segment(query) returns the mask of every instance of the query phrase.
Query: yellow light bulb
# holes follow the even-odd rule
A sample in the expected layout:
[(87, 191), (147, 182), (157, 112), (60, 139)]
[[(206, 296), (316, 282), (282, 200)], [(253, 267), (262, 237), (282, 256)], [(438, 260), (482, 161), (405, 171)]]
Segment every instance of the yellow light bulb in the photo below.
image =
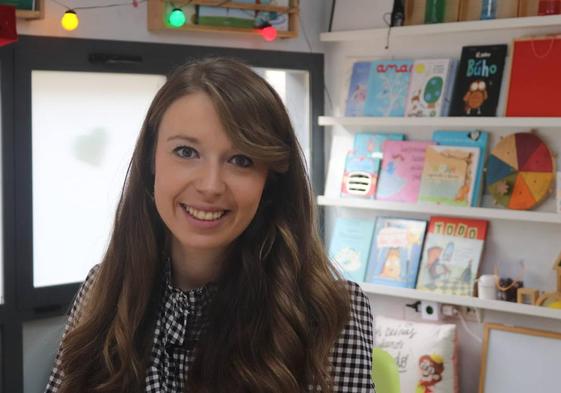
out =
[(66, 11), (61, 19), (61, 24), (64, 29), (68, 31), (72, 31), (76, 29), (77, 28), (79, 24), (79, 20), (77, 15), (75, 11), (71, 10), (67, 10), (69, 11)]

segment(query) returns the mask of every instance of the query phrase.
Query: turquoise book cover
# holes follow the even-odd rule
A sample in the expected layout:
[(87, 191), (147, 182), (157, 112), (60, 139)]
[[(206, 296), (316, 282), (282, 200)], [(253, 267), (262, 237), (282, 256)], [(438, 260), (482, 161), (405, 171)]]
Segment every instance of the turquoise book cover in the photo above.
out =
[(407, 98), (413, 60), (379, 60), (371, 62), (364, 113), (366, 116), (387, 117), (403, 117), (405, 113), (405, 106)]
[(369, 259), (365, 282), (398, 287), (413, 288), (415, 287), (426, 229), (428, 222), (421, 220), (381, 217), (377, 219)]
[(368, 220), (348, 218), (337, 218), (334, 229), (329, 248), (329, 257), (346, 279), (356, 282), (363, 282), (366, 269), (375, 222), (375, 220)]
[(471, 200), (471, 207), (477, 207), (481, 204), (482, 190), (482, 179), (489, 138), (488, 132), (478, 130), (470, 131), (450, 131), (438, 130), (433, 133), (432, 139), (437, 145), (468, 147), (474, 147), (479, 149), (479, 154), (476, 171), (476, 175), (473, 187), (473, 192)]

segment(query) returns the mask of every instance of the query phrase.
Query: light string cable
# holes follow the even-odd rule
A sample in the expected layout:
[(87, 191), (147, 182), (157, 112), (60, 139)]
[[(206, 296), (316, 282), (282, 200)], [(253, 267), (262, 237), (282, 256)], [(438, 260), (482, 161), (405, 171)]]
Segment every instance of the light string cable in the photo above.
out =
[(389, 50), (390, 46), (390, 36), (392, 29), (391, 20), (391, 16), (392, 14), (388, 12), (383, 14), (382, 17), (383, 22), (387, 25), (387, 32), (386, 39), (385, 50)]
[[(313, 48), (310, 41), (303, 23), (302, 18), (300, 13), (298, 13), (299, 24), (303, 34), (305, 40), (309, 49), (310, 53), (313, 53)], [(323, 85), (328, 101), (331, 111), (332, 113), (334, 110), (333, 101), (332, 101), (330, 93), (324, 79), (324, 85)]]
[(482, 339), (474, 333), (472, 331), (467, 324), (467, 323), (464, 317), (461, 312), (458, 311), (457, 314), (465, 331), (477, 342), (480, 344), (482, 343)]
[(108, 8), (124, 6), (128, 6), (132, 5), (136, 7), (138, 5), (147, 2), (147, 0), (143, 0), (129, 1), (125, 3), (112, 3), (103, 5), (89, 6), (82, 6), (70, 7), (57, 0), (49, 0), (52, 2), (68, 10), (82, 10), (93, 9)]

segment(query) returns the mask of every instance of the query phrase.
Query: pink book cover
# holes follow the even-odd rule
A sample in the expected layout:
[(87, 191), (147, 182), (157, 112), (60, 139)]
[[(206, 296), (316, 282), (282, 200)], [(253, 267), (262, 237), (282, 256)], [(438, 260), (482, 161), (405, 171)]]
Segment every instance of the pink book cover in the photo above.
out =
[(430, 141), (393, 141), (389, 140), (384, 142), (382, 149), (383, 151), (383, 158), (379, 181), (377, 190), (376, 199), (380, 200), (416, 203), (418, 198), (426, 148), (434, 143)]

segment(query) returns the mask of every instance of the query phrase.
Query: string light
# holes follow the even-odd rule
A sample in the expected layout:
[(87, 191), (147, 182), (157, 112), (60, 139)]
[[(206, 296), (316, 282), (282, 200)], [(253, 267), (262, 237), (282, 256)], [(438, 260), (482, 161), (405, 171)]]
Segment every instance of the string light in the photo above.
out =
[[(139, 4), (147, 2), (147, 0), (132, 0), (125, 3), (119, 3), (91, 6), (82, 6), (71, 8), (67, 6), (58, 0), (49, 0), (67, 9), (61, 19), (61, 24), (64, 29), (68, 31), (73, 31), (79, 26), (79, 19), (76, 10), (82, 10), (128, 6), (132, 6), (137, 9)], [(174, 7), (168, 15), (167, 20), (170, 27), (177, 28), (181, 27), (187, 22), (185, 13), (182, 8)], [(276, 40), (278, 36), (278, 30), (268, 23), (259, 27), (258, 32), (266, 41), (270, 42)], [(214, 7), (219, 7), (228, 2), (229, 1), (222, 1), (221, 3), (213, 4)], [(186, 4), (190, 4), (191, 0), (190, 1)], [(245, 11), (249, 14), (251, 12)]]
[(68, 31), (72, 31), (76, 29), (78, 27), (79, 23), (79, 19), (75, 11), (70, 9), (65, 12), (60, 21), (63, 28)]
[(185, 14), (181, 8), (174, 8), (170, 13), (168, 17), (168, 21), (169, 25), (175, 28), (179, 28), (183, 26), (186, 22), (186, 18)]
[(278, 34), (276, 28), (269, 24), (260, 28), (259, 31), (260, 35), (267, 41), (269, 42), (274, 41), (277, 37)]

